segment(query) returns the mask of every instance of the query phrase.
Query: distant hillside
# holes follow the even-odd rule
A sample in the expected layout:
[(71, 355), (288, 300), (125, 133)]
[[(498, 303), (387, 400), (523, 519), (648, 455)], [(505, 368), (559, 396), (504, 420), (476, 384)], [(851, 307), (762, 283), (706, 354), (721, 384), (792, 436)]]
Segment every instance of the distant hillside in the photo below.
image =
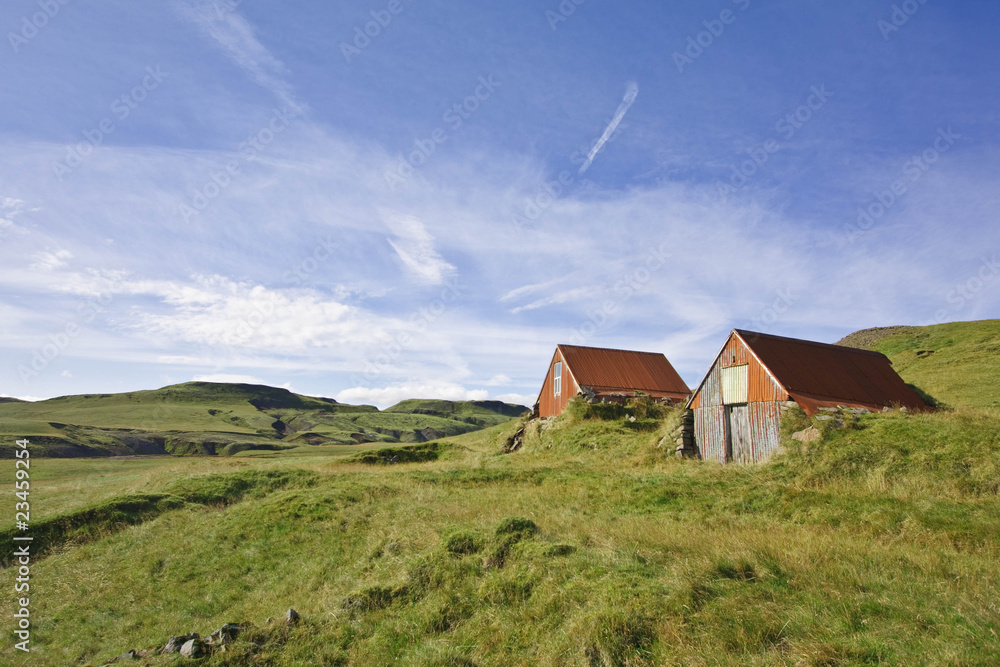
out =
[(420, 442), (463, 433), (504, 422), (525, 409), (497, 402), (414, 401), (411, 411), (402, 403), (384, 412), (370, 405), (347, 405), (328, 398), (315, 398), (264, 385), (190, 382), (154, 390), (112, 394), (65, 396), (37, 402), (0, 402), (0, 456), (12, 454), (9, 445), (14, 438), (28, 437), (40, 454), (51, 456), (101, 456), (143, 454), (175, 454), (230, 455), (246, 450), (273, 450), (299, 446), (342, 445), (375, 442)]
[(386, 409), (385, 412), (397, 412), (434, 415), (443, 417), (460, 419), (485, 426), (504, 422), (509, 418), (519, 416), (530, 409), (525, 406), (506, 403), (499, 401), (450, 401), (434, 399), (408, 399)]
[(991, 408), (1000, 407), (1000, 320), (949, 323), (920, 327), (900, 326), (865, 329), (844, 337), (836, 344), (878, 351), (889, 357), (896, 371), (908, 382), (943, 404), (954, 407)]

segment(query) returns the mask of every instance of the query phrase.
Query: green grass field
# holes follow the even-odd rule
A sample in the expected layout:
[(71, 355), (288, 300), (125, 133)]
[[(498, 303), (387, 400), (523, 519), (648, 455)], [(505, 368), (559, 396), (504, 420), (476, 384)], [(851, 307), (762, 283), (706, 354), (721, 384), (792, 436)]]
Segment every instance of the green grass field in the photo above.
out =
[[(867, 414), (839, 429), (815, 420), (823, 438), (806, 446), (785, 438), (786, 451), (766, 465), (748, 467), (678, 459), (660, 441), (682, 418), (676, 409), (632, 422), (609, 411), (604, 420), (577, 409), (547, 424), (528, 423), (520, 451), (499, 453), (522, 419), (424, 444), (306, 445), (280, 451), (245, 451), (230, 457), (133, 457), (125, 459), (32, 459), (31, 503), (37, 554), (31, 568), (32, 655), (16, 654), (8, 631), (0, 642), (5, 665), (102, 664), (127, 650), (160, 647), (173, 635), (211, 632), (228, 622), (253, 623), (239, 639), (203, 662), (210, 665), (847, 665), (1000, 664), (1000, 412), (989, 362), (968, 365), (961, 383), (924, 369), (952, 409), (920, 414)], [(0, 485), (13, 513), (13, 461), (0, 462)], [(265, 624), (291, 606), (303, 616), (299, 625)], [(174, 656), (152, 656), (134, 664), (169, 665), (184, 661)], [(810, 420), (793, 410), (785, 426), (785, 436)], [(16, 570), (0, 570), (0, 587), (12, 591)], [(954, 360), (940, 375), (958, 375)]]
[[(658, 431), (635, 431), (623, 421), (561, 419), (529, 434), (522, 450), (510, 456), (496, 453), (517, 422), (447, 440), (437, 460), (392, 465), (360, 463), (354, 449), (301, 456), (102, 460), (39, 459), (32, 470), (36, 533), (48, 535), (51, 553), (31, 568), (35, 653), (12, 664), (99, 664), (129, 649), (148, 648), (191, 630), (205, 634), (228, 622), (254, 622), (255, 632), (208, 660), (212, 664), (597, 664), (989, 664), (999, 659), (1000, 511), (997, 501), (1000, 416), (976, 411), (938, 414), (865, 416), (854, 428), (829, 432), (822, 442), (755, 468), (676, 460), (656, 446), (675, 414)], [(290, 632), (263, 626), (292, 606), (305, 620)], [(0, 586), (13, 586), (13, 568), (0, 574)], [(8, 637), (0, 650), (13, 656)], [(149, 664), (173, 664), (165, 655)]]

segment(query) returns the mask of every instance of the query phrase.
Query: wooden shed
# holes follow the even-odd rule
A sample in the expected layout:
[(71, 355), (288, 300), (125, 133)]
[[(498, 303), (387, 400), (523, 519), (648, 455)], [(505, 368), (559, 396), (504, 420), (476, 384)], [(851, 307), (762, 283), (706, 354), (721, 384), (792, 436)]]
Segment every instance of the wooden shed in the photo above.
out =
[(771, 457), (779, 449), (779, 428), (782, 410), (793, 401), (812, 417), (823, 408), (841, 406), (879, 410), (887, 406), (903, 406), (913, 409), (926, 409), (927, 405), (894, 371), (888, 358), (877, 352), (734, 329), (708, 372), (686, 405), (694, 412), (694, 442), (700, 458), (721, 462), (760, 463)]
[(658, 401), (683, 402), (689, 396), (690, 390), (663, 354), (559, 344), (556, 348), (538, 398), (538, 410), (540, 418), (560, 415), (572, 397), (582, 393), (588, 400), (599, 402), (619, 402), (642, 393)]

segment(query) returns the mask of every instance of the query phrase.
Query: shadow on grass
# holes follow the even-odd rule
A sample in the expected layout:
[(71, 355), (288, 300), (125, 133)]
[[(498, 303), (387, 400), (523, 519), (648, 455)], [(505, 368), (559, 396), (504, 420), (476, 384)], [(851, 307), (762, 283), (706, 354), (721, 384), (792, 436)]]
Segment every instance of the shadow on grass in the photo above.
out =
[[(131, 494), (112, 498), (98, 505), (33, 522), (28, 533), (12, 528), (0, 531), (0, 542), (16, 546), (30, 543), (30, 551), (37, 558), (64, 544), (80, 544), (97, 540), (129, 526), (138, 525), (169, 511), (182, 508), (190, 504), (206, 506), (225, 506), (239, 501), (246, 497), (261, 497), (282, 488), (309, 486), (315, 483), (316, 473), (296, 469), (276, 471), (242, 471), (237, 473), (202, 475), (181, 480), (168, 487), (164, 493)], [(16, 563), (16, 554), (13, 546), (0, 557), (0, 566), (6, 567)], [(31, 535), (32, 542), (13, 541), (18, 535)]]

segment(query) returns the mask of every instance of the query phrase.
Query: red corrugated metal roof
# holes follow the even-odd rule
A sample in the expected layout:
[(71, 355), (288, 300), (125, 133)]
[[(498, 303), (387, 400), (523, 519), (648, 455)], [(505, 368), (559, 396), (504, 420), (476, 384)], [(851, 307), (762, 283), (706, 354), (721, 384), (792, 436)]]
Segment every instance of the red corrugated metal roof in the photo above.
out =
[(771, 374), (800, 405), (810, 413), (820, 406), (834, 406), (838, 404), (858, 405), (873, 408), (896, 404), (917, 409), (927, 408), (926, 404), (894, 371), (888, 358), (877, 352), (747, 331), (736, 329), (735, 332)]
[(558, 348), (578, 385), (593, 387), (603, 392), (640, 390), (648, 393), (655, 392), (681, 399), (691, 392), (663, 354), (559, 344)]

